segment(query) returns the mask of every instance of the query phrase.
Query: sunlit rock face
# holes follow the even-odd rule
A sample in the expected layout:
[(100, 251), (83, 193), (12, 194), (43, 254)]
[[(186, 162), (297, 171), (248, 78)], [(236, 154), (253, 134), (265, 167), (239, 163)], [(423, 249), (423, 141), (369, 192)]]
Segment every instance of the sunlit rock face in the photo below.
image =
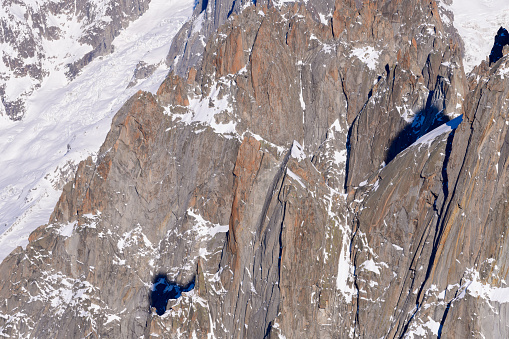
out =
[(441, 10), (434, 1), (341, 1), (322, 7), (311, 0), (307, 3), (197, 3), (193, 17), (177, 35), (167, 61), (171, 70), (156, 93), (138, 91), (114, 116), (109, 133), (96, 156), (80, 163), (72, 180), (67, 183), (48, 223), (33, 231), (27, 249), (17, 248), (0, 266), (1, 276), (8, 277), (0, 288), (0, 334), (15, 336), (87, 337), (294, 338), (506, 337), (507, 291), (507, 166), (507, 109), (509, 62), (506, 55), (490, 66), (486, 61), (465, 77), (460, 37), (442, 21)]

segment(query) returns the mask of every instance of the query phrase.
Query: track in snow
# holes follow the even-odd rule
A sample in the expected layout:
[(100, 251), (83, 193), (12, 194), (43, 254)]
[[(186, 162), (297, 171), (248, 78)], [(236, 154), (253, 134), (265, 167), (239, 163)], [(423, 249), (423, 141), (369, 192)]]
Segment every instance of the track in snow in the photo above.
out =
[[(155, 92), (168, 73), (164, 62), (173, 37), (192, 14), (193, 0), (152, 0), (146, 13), (134, 22), (113, 41), (115, 53), (95, 60), (85, 67), (76, 79), (68, 83), (62, 71), (52, 73), (27, 102), (27, 113), (22, 121), (14, 122), (0, 116), (0, 167), (2, 171), (0, 178), (0, 262), (17, 246), (26, 246), (29, 234), (37, 227), (47, 222), (62, 191), (54, 188), (53, 181), (60, 179), (60, 170), (69, 172), (78, 162), (95, 153), (103, 142), (110, 127), (112, 117), (128, 98), (140, 89)], [(159, 65), (152, 76), (127, 89), (139, 61)]]

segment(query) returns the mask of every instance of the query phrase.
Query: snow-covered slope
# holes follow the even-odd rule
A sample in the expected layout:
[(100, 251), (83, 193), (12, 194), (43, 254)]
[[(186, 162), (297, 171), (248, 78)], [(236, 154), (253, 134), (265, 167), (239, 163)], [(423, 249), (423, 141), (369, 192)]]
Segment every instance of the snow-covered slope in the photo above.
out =
[(24, 0), (20, 1), (0, 0), (0, 115), (8, 115), (13, 121), (22, 119), (27, 110), (26, 101), (48, 76), (55, 71), (65, 70), (69, 79), (74, 78), (83, 67), (99, 56), (107, 55), (113, 51), (112, 40), (131, 22), (137, 19), (148, 9), (150, 0), (127, 0), (120, 2), (113, 0)]
[[(84, 68), (79, 76), (69, 83), (62, 68), (54, 71), (42, 83), (41, 87), (28, 98), (26, 114), (22, 121), (12, 121), (5, 116), (0, 118), (0, 167), (3, 171), (0, 180), (0, 261), (16, 247), (25, 245), (31, 231), (38, 226), (46, 223), (60, 195), (62, 184), (73, 171), (78, 162), (97, 151), (109, 130), (112, 116), (131, 95), (141, 89), (155, 92), (167, 73), (164, 61), (173, 37), (181, 26), (192, 14), (193, 0), (152, 0), (147, 12), (134, 22), (113, 41), (116, 52), (93, 61)], [(139, 73), (152, 74), (145, 78), (140, 78)], [(138, 76), (134, 76), (136, 68)]]
[(442, 0), (442, 6), (454, 13), (454, 20), (453, 24), (457, 29), (465, 44), (465, 51), (464, 62), (465, 72), (468, 73), (477, 65), (489, 55), (494, 42), (494, 38), (498, 30), (502, 26), (507, 27), (509, 24), (509, 1), (505, 0), (453, 0), (452, 4), (448, 5)]

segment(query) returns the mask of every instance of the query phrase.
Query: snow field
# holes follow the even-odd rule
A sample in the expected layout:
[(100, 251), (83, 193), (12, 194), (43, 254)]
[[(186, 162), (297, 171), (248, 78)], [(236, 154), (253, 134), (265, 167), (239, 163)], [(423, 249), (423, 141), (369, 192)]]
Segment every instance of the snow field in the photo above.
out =
[(454, 13), (454, 20), (453, 24), (464, 41), (465, 48), (464, 65), (466, 73), (470, 72), (475, 66), (481, 63), (490, 53), (494, 43), (494, 38), (498, 30), (502, 26), (507, 27), (509, 24), (509, 1), (505, 0), (453, 0), (452, 4), (448, 5), (442, 0), (441, 6)]

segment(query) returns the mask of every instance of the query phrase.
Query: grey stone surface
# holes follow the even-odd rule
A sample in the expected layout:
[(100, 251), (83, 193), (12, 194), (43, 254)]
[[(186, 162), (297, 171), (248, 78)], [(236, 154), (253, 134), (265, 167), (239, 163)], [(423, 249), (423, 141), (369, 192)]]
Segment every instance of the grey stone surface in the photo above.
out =
[[(0, 334), (14, 336), (164, 338), (338, 338), (507, 337), (508, 268), (507, 219), (507, 110), (509, 61), (507, 55), (491, 67), (483, 63), (467, 78), (463, 73), (461, 45), (450, 27), (443, 27), (435, 1), (337, 1), (326, 25), (321, 21), (319, 3), (263, 4), (243, 8), (229, 2), (203, 5), (175, 40), (173, 55), (183, 57), (181, 66), (176, 64), (155, 95), (138, 92), (116, 115), (98, 157), (81, 163), (73, 180), (67, 184), (48, 224), (33, 231), (26, 249), (17, 248), (0, 266), (3, 283), (0, 289)], [(176, 300), (169, 300), (166, 313), (159, 317), (150, 306), (150, 287), (157, 273), (183, 285), (195, 280), (195, 288)], [(461, 112), (464, 120), (454, 132), (442, 126), (431, 135), (425, 133)], [(204, 23), (209, 35), (190, 34), (200, 15), (204, 6)], [(205, 37), (202, 52), (191, 46)]]

